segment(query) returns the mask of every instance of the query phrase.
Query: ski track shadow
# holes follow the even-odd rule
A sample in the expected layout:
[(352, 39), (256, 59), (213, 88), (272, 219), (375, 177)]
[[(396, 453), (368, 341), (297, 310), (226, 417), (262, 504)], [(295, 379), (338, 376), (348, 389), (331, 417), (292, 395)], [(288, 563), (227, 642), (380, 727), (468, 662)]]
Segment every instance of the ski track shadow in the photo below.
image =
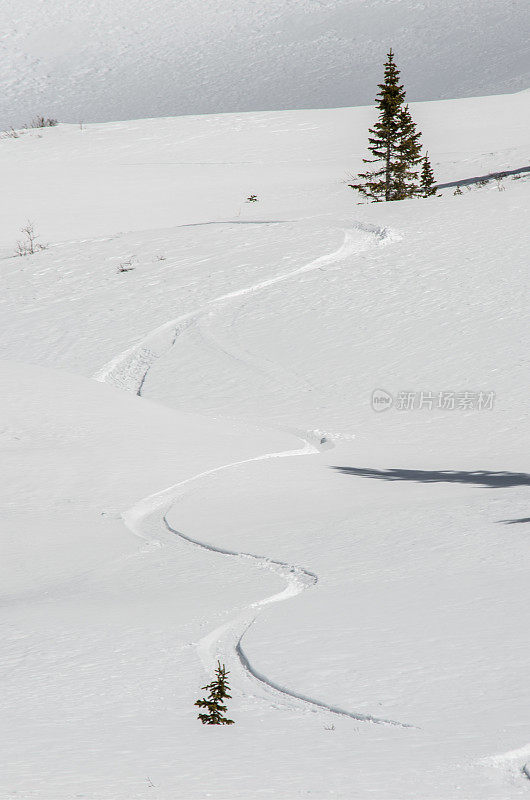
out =
[(213, 221), (209, 221), (183, 224), (175, 227), (183, 228), (186, 227), (192, 227), (212, 225), (266, 225), (272, 224), (276, 225), (281, 224), (286, 224), (292, 221), (288, 220), (215, 220)]

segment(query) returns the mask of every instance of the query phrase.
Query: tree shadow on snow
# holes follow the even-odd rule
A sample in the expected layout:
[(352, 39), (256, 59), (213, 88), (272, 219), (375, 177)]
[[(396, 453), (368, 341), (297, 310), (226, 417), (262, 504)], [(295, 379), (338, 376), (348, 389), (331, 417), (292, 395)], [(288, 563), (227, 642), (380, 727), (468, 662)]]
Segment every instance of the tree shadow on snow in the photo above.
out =
[(509, 524), (526, 523), (530, 523), (530, 517), (525, 517), (527, 518), (523, 518), (502, 520), (499, 521), (500, 523)]
[[(490, 488), (530, 485), (530, 474), (523, 473), (480, 471), (469, 472), (448, 470), (440, 471), (432, 471), (395, 469), (381, 470), (366, 468), (359, 468), (340, 466), (332, 466), (331, 468), (348, 475), (390, 481), (407, 481), (423, 483), (443, 482), (469, 484)], [(525, 522), (529, 519), (513, 520), (513, 522)]]
[(451, 188), (457, 186), (469, 185), (478, 183), (484, 181), (490, 182), (488, 181), (495, 179), (502, 179), (509, 176), (515, 176), (530, 172), (530, 166), (526, 166), (520, 168), (498, 172), (489, 173), (484, 175), (461, 179), (457, 181), (453, 181), (437, 185), (436, 189)]

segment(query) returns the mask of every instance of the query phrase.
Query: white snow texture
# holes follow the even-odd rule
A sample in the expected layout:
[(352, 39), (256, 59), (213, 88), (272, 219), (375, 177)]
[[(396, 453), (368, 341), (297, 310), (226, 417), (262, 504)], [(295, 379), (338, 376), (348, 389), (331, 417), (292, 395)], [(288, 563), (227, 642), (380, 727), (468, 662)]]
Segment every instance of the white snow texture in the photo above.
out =
[[(523, 85), (521, 3), (445, 3), (429, 2), (306, 0), (290, 3), (107, 2), (3, 2), (2, 67), (10, 70), (0, 101), (6, 123), (41, 113), (72, 119), (271, 106), (339, 103), (371, 96), (391, 28), (415, 97), (481, 91), (485, 96), (411, 104), (441, 185), (440, 197), (363, 205), (346, 181), (362, 167), (372, 107), (241, 113), (58, 126), (0, 138), (1, 209), (0, 468), (2, 770), (0, 800), (199, 800), (338, 800), (516, 800), (530, 793), (529, 507), (528, 170), (529, 93), (490, 94)], [(231, 727), (202, 726), (194, 706), (219, 659), (229, 670)], [(13, 257), (15, 242), (28, 218), (47, 248), (27, 257)], [(393, 396), (393, 406), (378, 414), (370, 404), (375, 390)], [(503, 179), (476, 180), (501, 170), (514, 172)], [(425, 23), (423, 41), (415, 33), (416, 17)]]

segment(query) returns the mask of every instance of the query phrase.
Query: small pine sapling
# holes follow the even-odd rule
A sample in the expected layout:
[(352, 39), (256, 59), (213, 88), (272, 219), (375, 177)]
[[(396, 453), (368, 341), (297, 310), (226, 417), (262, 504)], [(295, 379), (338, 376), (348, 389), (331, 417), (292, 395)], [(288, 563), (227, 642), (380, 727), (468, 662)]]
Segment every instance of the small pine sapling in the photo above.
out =
[(228, 708), (222, 703), (226, 699), (231, 699), (230, 690), (227, 677), (228, 673), (224, 664), (222, 666), (218, 660), (218, 665), (215, 672), (217, 678), (206, 686), (202, 687), (203, 690), (208, 690), (208, 696), (198, 700), (194, 704), (200, 708), (205, 709), (205, 713), (199, 713), (198, 718), (203, 724), (216, 725), (229, 725), (234, 724), (234, 720), (229, 719), (224, 715)]
[(421, 196), (425, 198), (431, 196), (436, 195), (437, 189), (434, 180), (434, 176), (431, 164), (427, 152), (423, 159), (420, 183), (420, 190)]
[(251, 194), (248, 198), (247, 196), (246, 202), (258, 202), (258, 198), (257, 195), (253, 194)]
[(455, 197), (457, 195), (462, 195), (463, 193), (461, 188), (458, 184), (454, 192)]

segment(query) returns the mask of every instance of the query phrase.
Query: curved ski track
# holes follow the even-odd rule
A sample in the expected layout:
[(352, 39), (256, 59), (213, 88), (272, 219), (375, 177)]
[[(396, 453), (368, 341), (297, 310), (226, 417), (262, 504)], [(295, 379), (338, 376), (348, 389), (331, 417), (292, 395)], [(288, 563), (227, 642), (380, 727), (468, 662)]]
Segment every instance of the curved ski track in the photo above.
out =
[[(318, 576), (302, 568), (261, 556), (224, 549), (191, 538), (171, 527), (167, 519), (167, 513), (187, 485), (222, 471), (262, 460), (315, 454), (320, 451), (306, 439), (305, 446), (300, 449), (266, 454), (221, 466), (199, 473), (142, 500), (122, 515), (124, 522), (131, 531), (154, 546), (162, 546), (158, 533), (162, 528), (189, 544), (227, 557), (251, 560), (255, 566), (271, 570), (286, 580), (286, 586), (282, 591), (250, 605), (235, 618), (217, 627), (195, 644), (199, 656), (206, 670), (211, 670), (212, 664), (223, 650), (236, 654), (240, 671), (248, 679), (258, 681), (263, 689), (277, 701), (289, 701), (289, 707), (297, 706), (313, 712), (328, 712), (361, 721), (413, 729), (410, 724), (341, 709), (288, 689), (270, 680), (253, 667), (244, 651), (242, 642), (245, 634), (254, 622), (260, 610), (267, 605), (294, 597), (318, 582)], [(154, 362), (172, 348), (181, 332), (193, 323), (213, 305), (256, 292), (293, 277), (345, 259), (350, 255), (368, 248), (367, 238), (385, 244), (401, 237), (392, 231), (358, 223), (356, 229), (369, 235), (363, 241), (355, 241), (351, 233), (345, 230), (343, 244), (331, 254), (322, 256), (295, 270), (210, 300), (205, 306), (168, 322), (156, 329), (139, 344), (119, 355), (99, 370), (93, 377), (100, 382), (107, 382), (140, 395), (148, 372)], [(153, 522), (155, 534), (150, 533)]]
[[(242, 639), (256, 619), (260, 610), (269, 604), (279, 602), (296, 596), (318, 582), (317, 575), (301, 567), (274, 560), (266, 557), (222, 548), (191, 538), (171, 526), (167, 519), (167, 514), (177, 499), (184, 494), (183, 487), (219, 472), (262, 460), (309, 455), (319, 453), (313, 445), (306, 443), (305, 447), (295, 450), (264, 454), (259, 456), (219, 466), (186, 479), (162, 491), (145, 498), (121, 516), (129, 529), (141, 538), (157, 546), (162, 544), (156, 533), (163, 525), (166, 530), (192, 546), (228, 557), (250, 560), (256, 567), (268, 569), (284, 578), (287, 584), (281, 592), (265, 598), (246, 607), (234, 618), (219, 626), (195, 643), (200, 660), (207, 671), (211, 671), (212, 666), (222, 653), (228, 656), (235, 651), (238, 658), (239, 667), (244, 677), (256, 679), (275, 700), (297, 701), (315, 712), (324, 711), (361, 721), (406, 728), (415, 727), (409, 724), (356, 712), (351, 712), (319, 701), (286, 688), (270, 680), (252, 666), (243, 649)], [(154, 523), (155, 535), (149, 534), (151, 518)]]
[(399, 234), (388, 228), (383, 228), (363, 223), (353, 223), (353, 230), (357, 231), (358, 238), (353, 237), (351, 230), (344, 230), (344, 241), (338, 249), (330, 254), (322, 256), (296, 269), (244, 288), (219, 296), (208, 301), (201, 307), (169, 321), (158, 327), (149, 334), (138, 344), (121, 353), (105, 365), (92, 376), (95, 380), (111, 384), (140, 395), (148, 372), (154, 362), (171, 350), (180, 334), (214, 306), (236, 298), (255, 293), (304, 273), (313, 271), (344, 260), (349, 256), (367, 250), (375, 242), (380, 245), (385, 245), (401, 238)]

